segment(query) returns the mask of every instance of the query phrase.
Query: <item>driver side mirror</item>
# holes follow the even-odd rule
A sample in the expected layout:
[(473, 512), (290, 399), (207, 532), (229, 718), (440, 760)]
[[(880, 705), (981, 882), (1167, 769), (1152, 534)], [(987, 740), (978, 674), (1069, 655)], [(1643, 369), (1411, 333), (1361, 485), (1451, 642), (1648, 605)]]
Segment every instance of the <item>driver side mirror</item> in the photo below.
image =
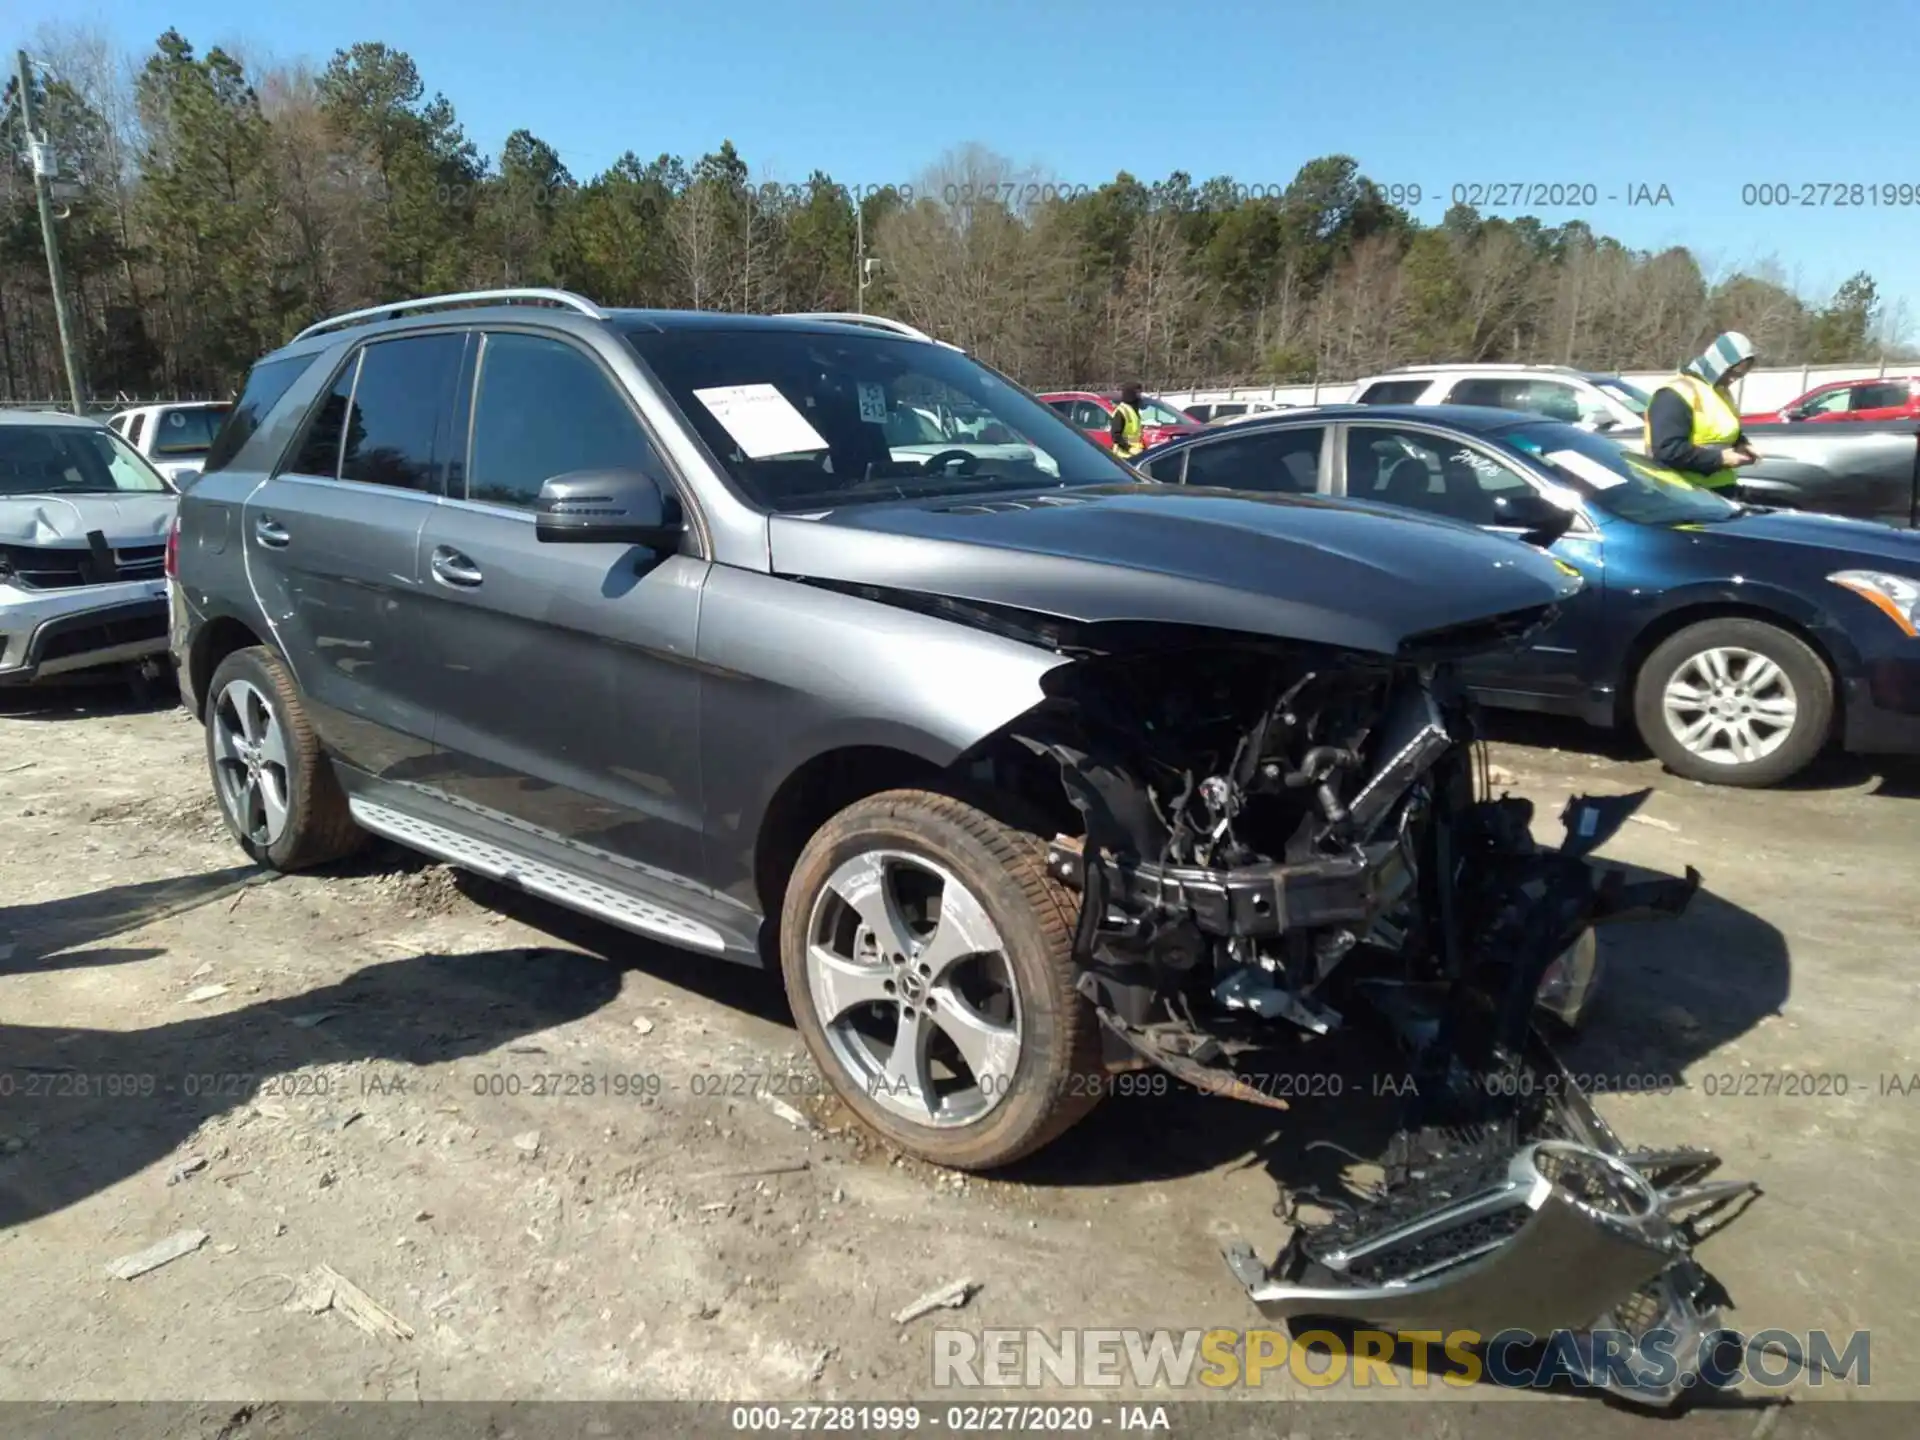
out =
[(1520, 537), (1524, 542), (1539, 548), (1548, 548), (1567, 533), (1575, 523), (1576, 513), (1553, 503), (1536, 491), (1528, 489), (1496, 496), (1493, 502), (1495, 517), (1489, 524), (1494, 528), (1523, 531)]
[(676, 547), (686, 525), (678, 498), (645, 472), (633, 469), (581, 470), (551, 477), (542, 484), (536, 503), (536, 538), (547, 543), (618, 543), (664, 550)]

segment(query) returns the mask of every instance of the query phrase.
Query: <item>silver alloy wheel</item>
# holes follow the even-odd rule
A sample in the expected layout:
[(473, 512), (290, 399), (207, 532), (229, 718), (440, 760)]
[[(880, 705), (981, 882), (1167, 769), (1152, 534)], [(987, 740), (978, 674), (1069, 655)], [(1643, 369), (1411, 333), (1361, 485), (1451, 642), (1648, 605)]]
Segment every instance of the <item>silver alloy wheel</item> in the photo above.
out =
[(807, 995), (835, 1058), (864, 1094), (901, 1119), (943, 1129), (978, 1122), (1008, 1095), (1021, 1052), (1022, 1028), (1018, 994), (1004, 940), (979, 900), (950, 871), (918, 855), (879, 849), (850, 858), (834, 871), (816, 896), (807, 927)]
[(221, 802), (240, 830), (256, 844), (266, 848), (279, 839), (288, 821), (289, 754), (279, 718), (260, 688), (246, 679), (233, 679), (220, 691), (214, 706), (212, 722), (217, 786)]
[(1662, 699), (1663, 716), (1670, 732), (1689, 752), (1714, 764), (1751, 764), (1773, 754), (1792, 734), (1798, 715), (1797, 697), (1789, 677), (1777, 663), (1756, 651), (1736, 646), (1718, 646), (1696, 653), (1679, 666), (1665, 686)]

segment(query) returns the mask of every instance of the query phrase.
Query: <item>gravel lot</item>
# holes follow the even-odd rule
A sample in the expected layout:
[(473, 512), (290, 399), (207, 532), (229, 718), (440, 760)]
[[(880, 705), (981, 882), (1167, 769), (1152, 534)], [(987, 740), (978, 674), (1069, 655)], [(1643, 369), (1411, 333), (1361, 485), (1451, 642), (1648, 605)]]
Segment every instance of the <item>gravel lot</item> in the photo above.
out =
[[(1306, 1142), (1338, 1135), (1339, 1101), (1308, 1100), (1285, 1115), (1189, 1094), (1113, 1099), (1061, 1144), (1002, 1179), (964, 1179), (887, 1155), (824, 1101), (772, 981), (684, 956), (383, 847), (340, 872), (266, 880), (224, 836), (207, 789), (198, 727), (179, 710), (139, 710), (108, 689), (0, 698), (0, 1074), (0, 1399), (890, 1399), (929, 1394), (934, 1326), (1249, 1327), (1261, 1324), (1218, 1257), (1221, 1238), (1239, 1232), (1269, 1255), (1285, 1233), (1274, 1211), (1284, 1189), (1334, 1163)], [(1656, 790), (1602, 857), (1647, 872), (1703, 871), (1708, 891), (1679, 924), (1621, 928), (1605, 938), (1609, 993), (1571, 1068), (1617, 1079), (1600, 1108), (1631, 1140), (1712, 1144), (1767, 1194), (1703, 1254), (1731, 1291), (1741, 1329), (1872, 1331), (1873, 1397), (1920, 1398), (1912, 1373), (1920, 1246), (1911, 1218), (1920, 1160), (1920, 1047), (1914, 1035), (1920, 772), (1834, 762), (1797, 790), (1756, 794), (1696, 787), (1577, 727), (1508, 724), (1493, 758), (1538, 805), (1544, 838), (1569, 794)], [(207, 1234), (196, 1250), (134, 1279), (108, 1278), (107, 1265), (184, 1230)], [(965, 1308), (902, 1327), (891, 1315), (919, 1295), (963, 1276), (981, 1285)], [(326, 1266), (411, 1333), (366, 1333), (350, 1321), (354, 1289), (333, 1290)], [(1327, 1398), (1276, 1373), (1259, 1397)]]

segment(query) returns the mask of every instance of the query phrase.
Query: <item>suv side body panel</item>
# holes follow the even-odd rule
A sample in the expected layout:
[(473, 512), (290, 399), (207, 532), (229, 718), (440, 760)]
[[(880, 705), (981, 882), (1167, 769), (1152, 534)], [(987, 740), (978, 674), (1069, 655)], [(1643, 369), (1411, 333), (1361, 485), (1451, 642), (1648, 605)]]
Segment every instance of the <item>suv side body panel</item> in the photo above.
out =
[(716, 566), (708, 582), (700, 623), (701, 697), (699, 733), (707, 795), (711, 884), (747, 904), (754, 904), (754, 851), (764, 815), (782, 784), (808, 761), (834, 750), (871, 746), (900, 751), (942, 768), (1045, 699), (1040, 679), (1067, 660), (1059, 654), (914, 611), (766, 574)]
[[(378, 446), (389, 440), (388, 407), (414, 405), (416, 413), (435, 404), (431, 397), (401, 390), (395, 368), (431, 367), (404, 379), (453, 394), (464, 335), (441, 329), (382, 339), (367, 337), (329, 375), (329, 385), (284, 461), (244, 502), (236, 541), (244, 551), (252, 588), (306, 699), (318, 737), (342, 760), (375, 775), (418, 774), (433, 753), (434, 714), (419, 539), (438, 498), (437, 478), (418, 488), (340, 478), (329, 472), (347, 454), (350, 467), (363, 434)], [(439, 412), (429, 424), (434, 467), (444, 469), (450, 417)], [(362, 416), (375, 417), (370, 436)]]

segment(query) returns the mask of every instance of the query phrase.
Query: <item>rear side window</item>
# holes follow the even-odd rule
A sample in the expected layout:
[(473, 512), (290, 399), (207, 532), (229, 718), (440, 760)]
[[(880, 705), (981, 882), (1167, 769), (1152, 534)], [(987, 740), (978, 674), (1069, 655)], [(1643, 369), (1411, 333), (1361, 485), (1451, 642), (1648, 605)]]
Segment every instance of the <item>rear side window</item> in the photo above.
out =
[(225, 408), (195, 407), (156, 412), (154, 437), (149, 448), (153, 455), (166, 457), (190, 457), (205, 454), (222, 424)]
[(1854, 389), (1850, 408), (1860, 410), (1899, 407), (1908, 403), (1909, 389), (1905, 382), (1882, 382), (1859, 386)]
[(238, 452), (257, 430), (264, 419), (296, 380), (312, 363), (314, 356), (307, 355), (266, 362), (255, 366), (248, 378), (240, 398), (229, 413), (209, 450), (202, 468), (203, 476), (226, 468)]
[(522, 334), (488, 334), (482, 351), (468, 470), (467, 499), (531, 509), (545, 479), (581, 470), (622, 469), (661, 473), (650, 444), (634, 413), (598, 364), (575, 347), (556, 339)]
[(1527, 409), (1528, 392), (1526, 382), (1509, 379), (1476, 378), (1464, 380), (1454, 386), (1445, 399), (1450, 404), (1521, 410)]
[(1357, 403), (1366, 404), (1403, 404), (1416, 402), (1427, 389), (1430, 382), (1426, 380), (1378, 381), (1367, 388), (1358, 398)]
[(285, 468), (292, 473), (337, 479), (341, 441), (362, 353), (357, 351), (342, 368), (321, 404), (308, 421), (292, 459)]
[(1307, 428), (1247, 434), (1198, 446), (1190, 451), (1185, 480), (1191, 486), (1280, 493), (1315, 494), (1325, 427)]
[(136, 445), (140, 442), (144, 428), (146, 417), (143, 413), (134, 416), (127, 436), (130, 442)]
[(454, 403), (466, 337), (456, 332), (372, 342), (345, 366), (311, 420), (290, 469), (306, 475), (438, 494), (446, 458), (443, 434)]

